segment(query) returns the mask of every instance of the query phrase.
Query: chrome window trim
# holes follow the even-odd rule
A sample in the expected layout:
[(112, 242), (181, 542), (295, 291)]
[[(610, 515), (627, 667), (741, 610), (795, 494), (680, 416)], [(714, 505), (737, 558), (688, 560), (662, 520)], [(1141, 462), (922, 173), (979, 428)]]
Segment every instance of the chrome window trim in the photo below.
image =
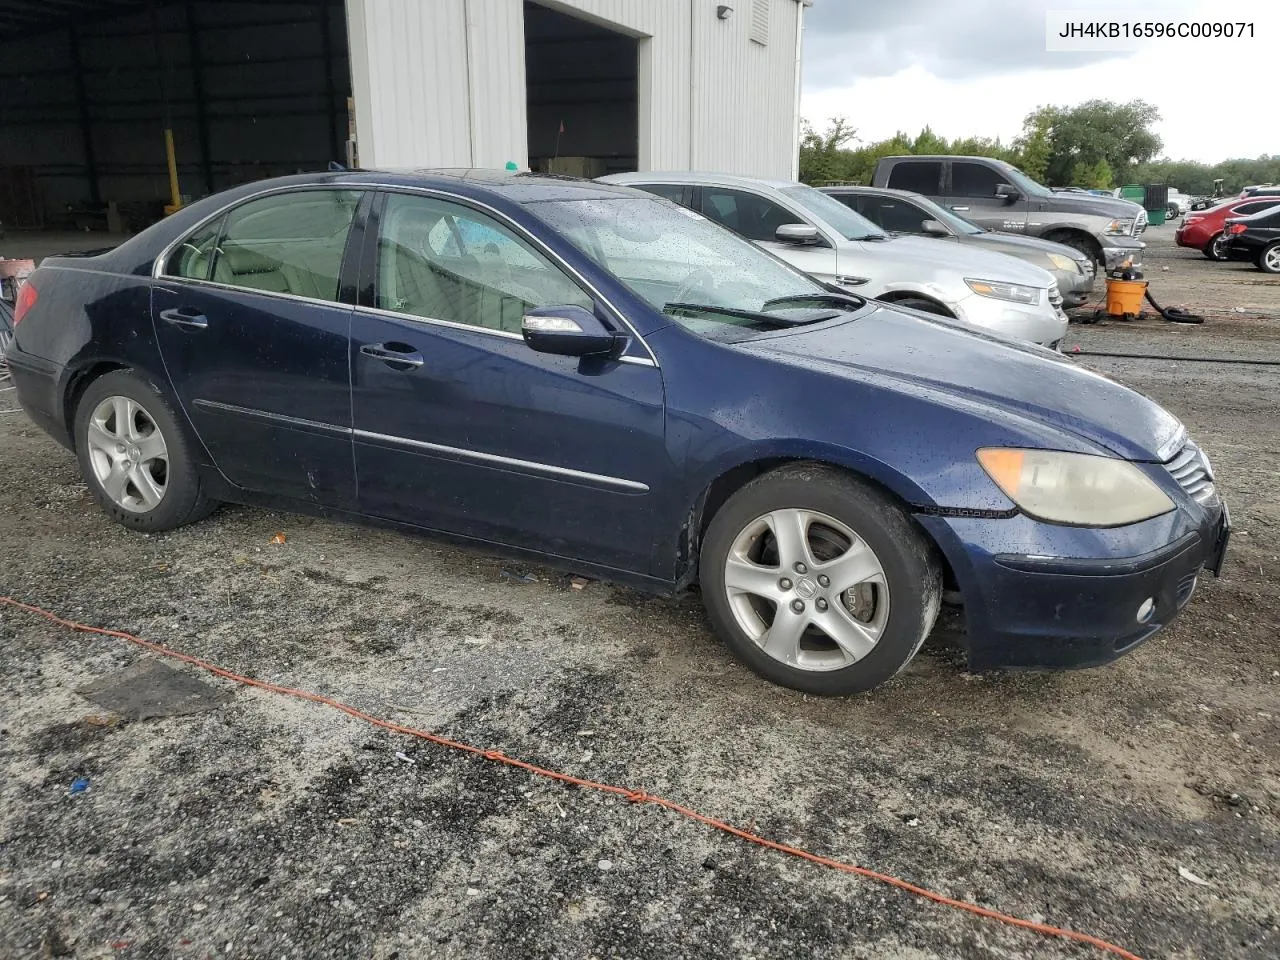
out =
[(340, 301), (315, 298), (280, 292), (222, 283), (217, 281), (178, 277), (165, 275), (154, 279), (206, 287), (233, 292), (244, 293), (345, 310), (352, 310), (352, 305)]
[[(429, 196), (483, 210), (535, 246), (539, 251), (571, 276), (609, 310), (614, 319), (627, 329), (648, 355), (649, 365), (659, 367), (656, 356), (647, 343), (618, 307), (576, 269), (530, 232), (501, 211), (482, 201), (449, 193), (438, 188), (376, 182), (354, 183), (297, 184), (273, 187), (258, 191), (220, 208), (184, 231), (164, 248), (152, 263), (151, 279), (182, 283), (206, 284), (220, 289), (239, 290), (277, 296), (302, 302), (347, 305), (335, 300), (325, 300), (288, 294), (279, 294), (205, 280), (167, 275), (162, 270), (173, 251), (187, 238), (210, 222), (251, 201), (280, 193), (314, 190), (348, 190), (394, 192)], [(360, 310), (376, 310), (403, 317), (407, 315), (357, 305)], [(456, 324), (467, 329), (487, 329), (472, 325)], [(454, 321), (435, 321), (452, 325)], [(630, 363), (630, 358), (620, 358)]]
[(448, 455), (489, 465), (516, 467), (526, 471), (539, 472), (558, 477), (588, 481), (637, 493), (649, 493), (649, 485), (640, 482), (543, 463), (470, 450), (403, 437), (378, 433), (354, 428), (352, 435), (356, 438), (380, 441)]

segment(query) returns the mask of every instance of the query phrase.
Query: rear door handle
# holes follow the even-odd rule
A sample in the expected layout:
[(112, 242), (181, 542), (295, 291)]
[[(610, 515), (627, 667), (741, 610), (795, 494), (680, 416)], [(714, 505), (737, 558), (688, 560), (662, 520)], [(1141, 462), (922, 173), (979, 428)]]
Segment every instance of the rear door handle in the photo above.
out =
[(173, 325), (187, 329), (202, 330), (208, 327), (208, 319), (204, 314), (193, 308), (180, 307), (163, 310), (159, 314), (161, 319)]
[(363, 355), (380, 361), (397, 370), (406, 370), (422, 367), (425, 361), (421, 353), (417, 351), (411, 346), (403, 343), (386, 343), (366, 344), (360, 347), (360, 351)]

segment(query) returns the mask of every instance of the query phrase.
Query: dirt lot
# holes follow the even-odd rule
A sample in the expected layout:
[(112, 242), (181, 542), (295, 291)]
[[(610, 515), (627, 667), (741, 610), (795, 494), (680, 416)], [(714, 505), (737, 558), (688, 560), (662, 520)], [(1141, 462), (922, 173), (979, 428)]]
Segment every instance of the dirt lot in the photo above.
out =
[[(0, 591), (83, 621), (128, 630), (257, 677), (327, 694), (375, 713), (579, 775), (654, 791), (767, 835), (998, 909), (1103, 936), (1151, 959), (1280, 957), (1280, 499), (1279, 367), (1081, 357), (1166, 403), (1211, 453), (1239, 530), (1222, 580), (1205, 582), (1180, 621), (1147, 645), (1107, 669), (1056, 675), (968, 675), (944, 637), (933, 639), (904, 676), (865, 698), (825, 702), (766, 685), (739, 666), (709, 632), (695, 597), (666, 602), (598, 583), (574, 591), (564, 577), (406, 536), (250, 509), (225, 507), (206, 522), (168, 535), (142, 538), (108, 522), (90, 500), (71, 456), (13, 412), (12, 394), (0, 393)], [(551, 783), (376, 729), (322, 707), (211, 679), (231, 697), (210, 714), (115, 723), (74, 689), (145, 656), (121, 641), (70, 633), (22, 613), (0, 611), (0, 957), (603, 957), (1080, 958), (1102, 954), (959, 914), (895, 890), (756, 848), (661, 810)], [(1280, 360), (1280, 313), (1280, 281), (1168, 247), (1168, 228), (1150, 231), (1157, 297), (1210, 312), (1203, 328), (1149, 322), (1072, 327), (1067, 350)], [(88, 791), (68, 795), (75, 778), (89, 778)]]

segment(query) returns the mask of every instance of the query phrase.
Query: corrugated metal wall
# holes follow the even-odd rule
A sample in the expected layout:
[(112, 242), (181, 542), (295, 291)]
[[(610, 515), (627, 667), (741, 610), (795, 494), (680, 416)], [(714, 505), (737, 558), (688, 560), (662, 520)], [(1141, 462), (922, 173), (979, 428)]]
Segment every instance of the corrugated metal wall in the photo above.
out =
[[(349, 37), (361, 160), (367, 166), (501, 166), (511, 159), (524, 168), (528, 161), (522, 0), (348, 0)], [(798, 0), (768, 0), (769, 29), (767, 46), (750, 41), (751, 2), (740, 0), (728, 21), (716, 18), (716, 0), (539, 0), (542, 5), (639, 38), (639, 164), (642, 169), (703, 169), (786, 178), (794, 176), (797, 127), (796, 107)]]

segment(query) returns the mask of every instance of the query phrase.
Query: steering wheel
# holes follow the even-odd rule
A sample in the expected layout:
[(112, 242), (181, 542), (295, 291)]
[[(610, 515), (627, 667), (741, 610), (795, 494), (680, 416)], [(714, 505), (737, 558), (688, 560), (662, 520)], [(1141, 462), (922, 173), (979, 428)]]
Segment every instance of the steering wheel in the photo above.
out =
[(699, 268), (690, 273), (680, 285), (671, 301), (675, 303), (688, 302), (688, 295), (699, 289), (709, 288), (713, 290), (719, 286), (716, 276), (707, 268)]

